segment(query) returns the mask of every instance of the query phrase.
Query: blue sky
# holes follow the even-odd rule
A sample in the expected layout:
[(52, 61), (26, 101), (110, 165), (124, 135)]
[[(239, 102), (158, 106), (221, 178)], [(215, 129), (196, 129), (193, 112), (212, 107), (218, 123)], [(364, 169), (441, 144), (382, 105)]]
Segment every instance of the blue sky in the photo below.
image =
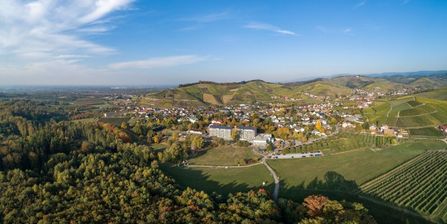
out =
[(143, 85), (176, 84), (200, 80), (233, 81), (260, 79), (277, 82), (300, 80), (336, 74), (365, 74), (369, 73), (447, 69), (447, 1), (437, 0), (286, 0), (279, 1), (247, 0), (242, 1), (218, 0), (84, 0), (80, 1), (58, 0), (1, 0), (0, 5), (0, 85)]

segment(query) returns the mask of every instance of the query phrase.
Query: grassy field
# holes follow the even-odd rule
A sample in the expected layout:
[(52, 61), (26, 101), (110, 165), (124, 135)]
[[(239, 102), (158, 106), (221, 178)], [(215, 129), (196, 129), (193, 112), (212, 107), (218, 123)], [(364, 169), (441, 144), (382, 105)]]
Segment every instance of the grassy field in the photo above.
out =
[(444, 137), (443, 133), (438, 129), (433, 127), (428, 127), (428, 128), (410, 129), (409, 130), (409, 134), (413, 136), (422, 136), (429, 137), (427, 136), (434, 137), (438, 137), (436, 138)]
[(337, 153), (345, 151), (355, 150), (365, 148), (382, 148), (392, 144), (392, 140), (395, 138), (390, 137), (376, 136), (365, 134), (360, 134), (347, 132), (343, 132), (335, 136), (332, 136), (322, 140), (313, 143), (295, 147), (292, 147), (288, 149), (283, 151), (283, 153), (296, 153), (305, 152), (322, 151), (326, 154), (330, 154)]
[(243, 165), (256, 162), (259, 160), (260, 156), (254, 153), (252, 149), (248, 147), (226, 146), (222, 146), (214, 148), (208, 150), (203, 154), (189, 160), (189, 164), (200, 165)]
[(226, 169), (220, 168), (190, 168), (171, 166), (166, 164), (162, 166), (163, 171), (175, 179), (178, 184), (185, 187), (187, 186), (210, 193), (215, 192), (222, 195), (226, 195), (233, 192), (248, 191), (248, 190), (261, 187), (264, 181), (269, 190), (272, 190), (273, 180), (265, 166), (261, 164), (246, 168), (230, 168)]
[(353, 151), (325, 157), (315, 158), (308, 158), (292, 160), (270, 160), (269, 163), (279, 176), (284, 183), (283, 189), (280, 192), (283, 197), (293, 197), (297, 192), (307, 188), (312, 188), (309, 184), (317, 179), (324, 180), (326, 174), (331, 171), (335, 172), (343, 177), (347, 180), (355, 181), (355, 184), (359, 185), (373, 178), (386, 172), (412, 158), (427, 150), (443, 149), (447, 147), (444, 142), (436, 140), (414, 140), (395, 146), (389, 147), (380, 151), (363, 150), (359, 151)]

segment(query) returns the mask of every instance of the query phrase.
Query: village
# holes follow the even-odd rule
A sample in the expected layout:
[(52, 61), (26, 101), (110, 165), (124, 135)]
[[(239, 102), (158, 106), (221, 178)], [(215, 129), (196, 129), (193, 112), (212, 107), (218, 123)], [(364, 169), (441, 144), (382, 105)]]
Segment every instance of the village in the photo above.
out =
[[(331, 99), (320, 99), (320, 103), (309, 103), (299, 102), (295, 99), (277, 97), (275, 101), (262, 103), (229, 105), (225, 106), (171, 107), (167, 108), (149, 107), (140, 106), (132, 102), (131, 96), (120, 101), (121, 110), (105, 113), (103, 118), (124, 117), (130, 117), (145, 122), (157, 124), (158, 131), (163, 130), (163, 124), (167, 122), (171, 126), (177, 127), (180, 142), (191, 136), (200, 136), (206, 142), (210, 142), (214, 139), (220, 139), (227, 144), (239, 144), (250, 145), (260, 153), (273, 159), (285, 159), (323, 156), (323, 152), (317, 149), (313, 151), (293, 152), (284, 149), (296, 148), (318, 142), (342, 132), (353, 132), (361, 134), (399, 138), (408, 138), (408, 130), (390, 127), (385, 124), (370, 124), (363, 114), (363, 110), (371, 106), (376, 99), (386, 94), (379, 91), (367, 91), (355, 88), (350, 96), (341, 96)], [(392, 94), (400, 95), (403, 91), (398, 91)], [(164, 136), (158, 142), (168, 138)], [(310, 92), (305, 94), (313, 96)]]

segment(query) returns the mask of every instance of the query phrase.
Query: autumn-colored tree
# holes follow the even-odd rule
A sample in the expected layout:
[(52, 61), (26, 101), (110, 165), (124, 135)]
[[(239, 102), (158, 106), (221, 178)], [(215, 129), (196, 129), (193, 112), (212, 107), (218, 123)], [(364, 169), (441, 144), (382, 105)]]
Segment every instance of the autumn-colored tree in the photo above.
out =
[(313, 217), (321, 215), (323, 211), (323, 209), (328, 200), (328, 198), (324, 196), (317, 196), (313, 195), (304, 199), (304, 203), (303, 204), (308, 210), (308, 215), (311, 217)]
[(320, 132), (323, 133), (324, 133), (325, 130), (324, 129), (322, 125), (322, 123), (320, 119), (318, 119), (315, 124), (315, 129)]
[(191, 148), (194, 150), (201, 149), (204, 145), (204, 141), (203, 137), (199, 135), (194, 135), (196, 136), (193, 136), (191, 143)]

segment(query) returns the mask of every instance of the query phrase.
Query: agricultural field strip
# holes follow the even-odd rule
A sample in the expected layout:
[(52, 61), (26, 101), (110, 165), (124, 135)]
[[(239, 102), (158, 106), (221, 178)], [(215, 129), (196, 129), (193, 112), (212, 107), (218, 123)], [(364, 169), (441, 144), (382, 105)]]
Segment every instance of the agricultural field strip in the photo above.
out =
[[(432, 216), (436, 217), (440, 217), (445, 220), (447, 221), (447, 200), (443, 200), (445, 201), (433, 211)], [(444, 215), (443, 217), (441, 216)]]
[[(436, 210), (439, 205), (446, 201), (447, 195), (447, 181), (445, 178), (441, 181), (437, 182), (435, 186), (429, 188), (431, 192), (436, 192), (434, 196), (430, 197), (422, 197), (422, 202), (416, 203), (414, 204), (418, 204), (420, 205), (415, 208), (418, 210), (425, 211), (429, 214), (431, 214)], [(429, 193), (430, 196), (434, 193)]]
[[(370, 188), (365, 188), (366, 191), (381, 192), (379, 191), (383, 189), (381, 188), (385, 188), (385, 189), (389, 187), (387, 185), (396, 183), (393, 181), (398, 178), (400, 178), (406, 175), (405, 172), (411, 171), (415, 169), (418, 169), (419, 167), (431, 162), (437, 158), (429, 158), (429, 160), (425, 160), (426, 155), (425, 157), (420, 157), (415, 161), (413, 162), (417, 162), (416, 166), (411, 165), (413, 164), (408, 164), (400, 166), (402, 168), (398, 170), (400, 171), (395, 172), (387, 177), (387, 179), (380, 181), (374, 183), (376, 184), (369, 187)], [(424, 170), (424, 173), (420, 174), (418, 174), (418, 178), (419, 177), (428, 173), (428, 170)], [(422, 164), (418, 162), (424, 159), (424, 163)], [(398, 189), (393, 189), (394, 192)], [(388, 192), (391, 193), (393, 192)]]
[[(442, 180), (441, 181), (433, 183), (431, 178), (429, 178), (425, 179), (424, 183), (420, 185), (416, 185), (414, 188), (413, 192), (409, 192), (401, 197), (407, 198), (400, 204), (413, 207), (417, 209), (421, 207), (419, 206), (425, 205), (425, 201), (430, 198), (437, 198), (434, 196), (438, 196), (438, 194), (438, 193), (442, 193), (446, 192), (444, 191), (439, 192), (437, 191), (433, 192), (434, 188), (435, 189), (440, 186), (438, 185), (445, 186), (445, 182), (442, 178), (444, 174), (444, 172), (437, 172), (437, 175), (432, 179), (436, 179), (440, 178)], [(432, 189), (431, 195), (424, 192), (422, 195), (420, 190), (424, 190), (425, 189)]]
[(413, 117), (424, 116), (438, 113), (437, 109), (436, 111), (435, 109), (434, 111), (421, 114), (413, 115), (403, 115), (405, 116), (400, 115), (400, 110), (397, 117), (398, 118)]
[[(395, 202), (402, 206), (413, 208), (424, 213), (431, 214), (435, 210), (437, 205), (441, 204), (445, 199), (445, 187), (447, 183), (443, 182), (435, 182), (435, 186), (431, 181), (426, 182), (422, 185), (416, 187), (414, 191), (406, 194), (401, 197), (410, 198), (410, 200), (406, 200), (400, 203)], [(382, 196), (385, 200), (390, 201), (394, 201), (393, 198), (385, 197), (387, 196)], [(421, 193), (426, 189), (433, 189), (428, 193)], [(442, 178), (443, 173), (436, 175), (436, 178)], [(395, 187), (401, 187), (401, 184)], [(434, 203), (431, 203), (435, 200), (438, 200)]]
[[(385, 187), (388, 183), (392, 183), (394, 179), (401, 176), (405, 170), (405, 168), (406, 170), (409, 166), (411, 170), (411, 168), (416, 167), (411, 165), (415, 163), (415, 162), (419, 162), (421, 159), (422, 158), (420, 157), (417, 159), (410, 162), (412, 163), (408, 163), (403, 165), (398, 168), (400, 169), (395, 170), (393, 173), (387, 174), (379, 179), (373, 180), (373, 183), (367, 183), (372, 185), (365, 187), (362, 188), (366, 191), (372, 190), (373, 186), (377, 188), (373, 191), (378, 191), (381, 187)], [(383, 184), (383, 179), (386, 178), (391, 177), (394, 175), (399, 175), (396, 177), (392, 178), (392, 180), (385, 181)], [(435, 159), (433, 158), (431, 158), (431, 160), (425, 162), (430, 162)], [(423, 158), (422, 159), (425, 159), (425, 155)], [(375, 186), (378, 185), (380, 186)]]
[[(403, 206), (412, 208), (424, 213), (432, 214), (433, 218), (437, 216), (436, 214), (444, 212), (443, 208), (447, 206), (447, 179), (444, 172), (447, 168), (445, 155), (446, 151), (435, 151), (431, 152), (427, 152), (404, 164), (392, 171), (374, 180), (363, 185), (362, 189), (368, 192), (368, 189), (372, 189), (370, 193), (376, 193), (379, 197)], [(419, 170), (427, 165), (429, 165), (434, 161), (438, 162), (436, 164), (442, 163), (441, 167), (436, 166), (432, 166), (428, 169), (425, 169), (423, 173), (419, 173), (413, 174), (413, 171)], [(396, 195), (396, 189), (399, 189), (402, 193), (402, 185), (405, 185), (405, 190), (411, 189), (403, 195)], [(408, 186), (408, 181), (403, 182), (399, 180), (403, 178), (410, 181), (416, 178), (421, 178), (423, 182), (411, 182)], [(393, 175), (398, 175), (383, 183), (379, 182), (382, 180)], [(405, 177), (409, 171), (413, 175), (411, 179)], [(433, 179), (439, 179), (441, 180), (433, 183)], [(431, 189), (428, 193), (424, 189)], [(411, 165), (418, 162), (415, 167)], [(402, 202), (399, 198), (405, 199)], [(378, 184), (377, 188), (372, 188)], [(392, 191), (388, 191), (387, 189), (393, 189)], [(400, 181), (393, 183), (396, 180)], [(429, 176), (432, 178), (425, 178)], [(432, 172), (434, 168), (436, 170)]]
[(361, 186), (362, 190), (366, 190), (369, 189), (370, 186), (375, 184), (388, 177), (398, 172), (403, 169), (405, 169), (405, 167), (413, 164), (417, 162), (419, 158), (418, 157), (422, 155), (420, 155), (404, 163), (392, 170), (370, 181), (365, 183)]
[[(407, 173), (407, 172), (411, 172), (417, 169), (426, 164), (425, 162), (423, 165), (419, 166), (419, 162), (416, 166), (412, 166), (408, 169), (407, 170), (403, 170), (403, 172), (399, 173), (394, 176), (388, 180), (387, 181), (378, 183), (379, 186), (377, 186), (371, 190), (371, 193), (374, 193), (381, 198), (385, 199), (386, 200), (395, 201), (396, 199), (394, 198), (397, 191), (402, 191), (402, 188), (397, 188), (402, 184), (399, 182), (395, 182), (394, 180), (406, 179)], [(421, 184), (427, 185), (425, 183), (426, 180), (425, 177), (431, 175), (431, 171), (436, 168), (430, 167), (430, 169), (424, 170), (424, 172), (420, 174), (415, 175), (413, 174), (412, 178), (421, 178), (423, 181), (423, 183), (413, 183), (418, 186)], [(403, 187), (403, 191), (408, 191), (404, 194), (409, 195), (416, 188), (412, 188), (415, 186), (407, 185)], [(388, 189), (392, 189), (393, 190), (388, 190)]]

